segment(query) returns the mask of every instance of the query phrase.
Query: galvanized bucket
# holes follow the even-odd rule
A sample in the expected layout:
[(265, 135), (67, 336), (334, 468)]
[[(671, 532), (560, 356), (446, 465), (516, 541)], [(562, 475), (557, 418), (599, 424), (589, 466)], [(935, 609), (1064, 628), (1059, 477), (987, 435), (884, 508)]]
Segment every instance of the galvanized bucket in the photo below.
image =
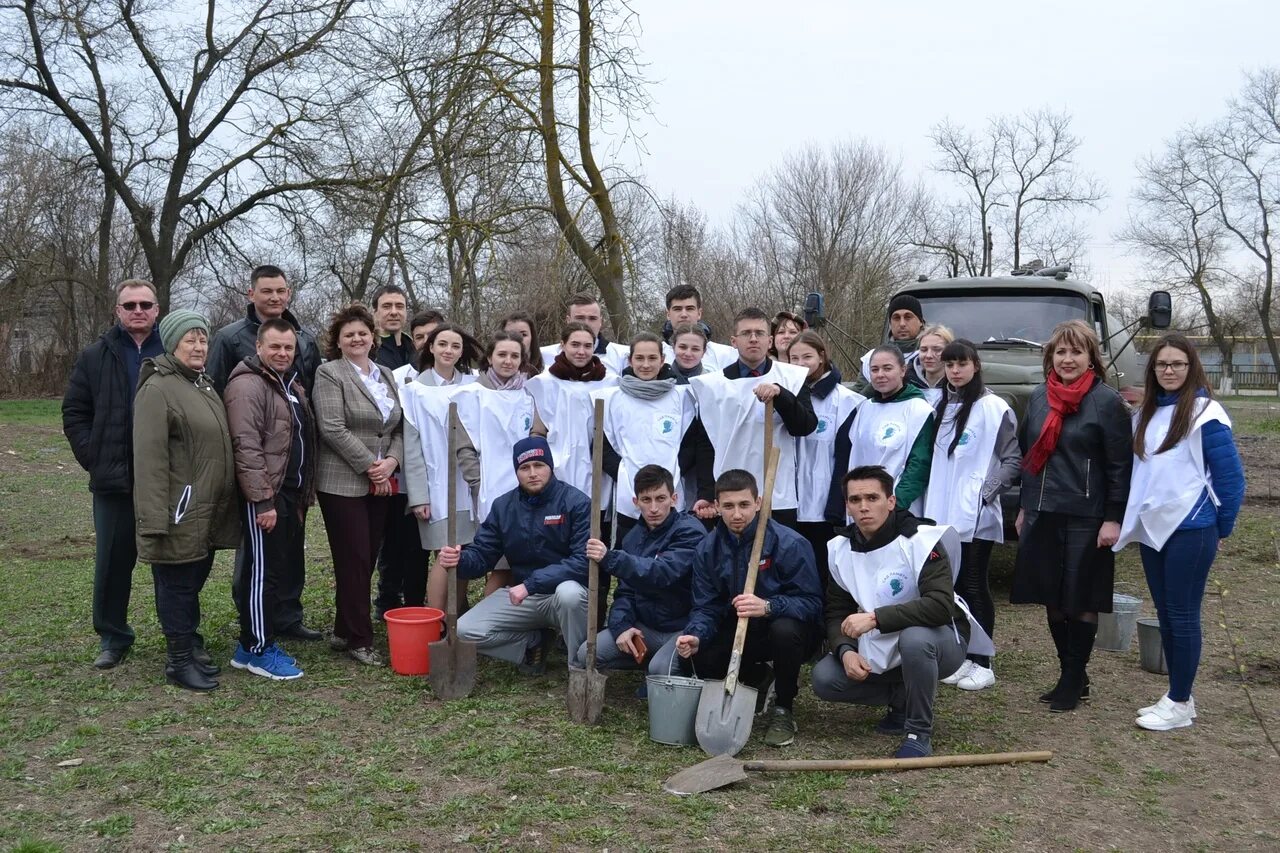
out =
[(1095, 645), (1097, 649), (1120, 652), (1128, 652), (1131, 647), (1136, 625), (1142, 602), (1141, 598), (1117, 592), (1113, 594), (1113, 613), (1098, 613), (1098, 627)]
[(672, 674), (676, 656), (673, 650), (667, 675), (647, 675), (649, 718), (649, 733), (651, 740), (665, 745), (683, 746), (696, 744), (695, 723), (697, 710), (704, 682), (696, 677), (689, 678)]
[(1137, 631), (1139, 643), (1140, 665), (1143, 670), (1157, 674), (1167, 674), (1168, 670), (1164, 654), (1158, 619), (1154, 618), (1142, 618), (1137, 620)]

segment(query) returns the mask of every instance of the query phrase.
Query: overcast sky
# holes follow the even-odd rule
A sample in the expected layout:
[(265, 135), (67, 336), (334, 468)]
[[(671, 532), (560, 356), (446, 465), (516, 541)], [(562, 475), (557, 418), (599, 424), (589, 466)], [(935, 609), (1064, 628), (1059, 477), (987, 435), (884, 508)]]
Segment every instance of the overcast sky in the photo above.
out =
[(924, 174), (935, 157), (927, 131), (944, 116), (977, 130), (989, 116), (1045, 106), (1071, 112), (1074, 132), (1083, 138), (1080, 164), (1103, 180), (1109, 194), (1100, 213), (1083, 216), (1091, 226), (1087, 260), (1095, 283), (1110, 290), (1132, 281), (1138, 266), (1114, 241), (1114, 232), (1124, 223), (1136, 159), (1157, 149), (1185, 123), (1212, 120), (1222, 113), (1225, 100), (1240, 89), (1244, 70), (1280, 64), (1280, 2), (1084, 0), (1070, 4), (995, 2), (848, 2), (797, 0), (786, 3), (733, 0), (633, 0), (642, 30), (640, 45), (653, 99), (653, 114), (638, 125), (646, 150), (641, 166), (656, 194), (695, 203), (719, 223), (728, 219), (750, 185), (788, 152), (807, 143), (865, 137), (900, 157), (907, 175)]

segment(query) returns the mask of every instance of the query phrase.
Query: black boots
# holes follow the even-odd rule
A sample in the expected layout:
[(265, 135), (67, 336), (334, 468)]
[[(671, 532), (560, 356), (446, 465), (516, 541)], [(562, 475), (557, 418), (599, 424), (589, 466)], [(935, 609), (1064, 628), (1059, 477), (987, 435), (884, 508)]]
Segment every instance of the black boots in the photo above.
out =
[(167, 650), (167, 661), (165, 670), (166, 680), (170, 683), (188, 690), (203, 692), (213, 690), (218, 686), (218, 682), (205, 674), (193, 658), (193, 642), (190, 636), (179, 638), (166, 638)]
[(1062, 676), (1057, 694), (1050, 702), (1050, 712), (1064, 712), (1074, 710), (1083, 697), (1087, 682), (1087, 666), (1097, 633), (1097, 623), (1070, 620), (1066, 624), (1066, 642)]
[[(1067, 667), (1068, 621), (1064, 620), (1057, 621), (1050, 619), (1048, 623), (1051, 636), (1054, 642), (1060, 664), (1060, 674), (1058, 682), (1049, 690), (1042, 694), (1038, 698), (1040, 702), (1053, 703), (1063, 690), (1063, 683)], [(1083, 682), (1078, 701), (1088, 701), (1090, 692), (1090, 681), (1086, 670), (1083, 677)], [(1096, 624), (1093, 632), (1096, 636)], [(1093, 645), (1090, 641), (1090, 650)]]
[(221, 670), (207, 650), (205, 648), (203, 640), (198, 634), (193, 640), (192, 645), (192, 660), (204, 675), (211, 677), (220, 674)]

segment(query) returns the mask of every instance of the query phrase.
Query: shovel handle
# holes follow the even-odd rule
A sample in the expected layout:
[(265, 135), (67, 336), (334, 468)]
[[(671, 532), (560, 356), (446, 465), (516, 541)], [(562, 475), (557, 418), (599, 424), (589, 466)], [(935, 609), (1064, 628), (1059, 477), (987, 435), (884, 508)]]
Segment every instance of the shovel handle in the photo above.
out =
[(744, 769), (750, 771), (783, 772), (828, 771), (881, 771), (976, 766), (1050, 761), (1053, 755), (1052, 751), (1019, 752), (960, 755), (942, 755), (902, 759), (889, 758), (880, 759), (800, 760), (760, 760), (743, 762)]
[[(447, 502), (446, 506), (447, 516), (447, 541), (452, 548), (458, 545), (457, 523), (457, 457), (458, 447), (457, 424), (457, 403), (451, 401), (448, 406), (447, 425)], [(457, 574), (455, 570), (447, 572), (446, 623), (448, 627), (448, 635), (451, 642), (456, 634), (457, 608)]]
[[(602, 463), (604, 404), (603, 399), (597, 398), (594, 402), (594, 434), (592, 446), (592, 474), (590, 532), (591, 538), (599, 539), (601, 534), (602, 472)], [(588, 618), (586, 642), (587, 652), (584, 664), (587, 672), (596, 672), (597, 645), (599, 570), (596, 560), (589, 560), (588, 569)]]

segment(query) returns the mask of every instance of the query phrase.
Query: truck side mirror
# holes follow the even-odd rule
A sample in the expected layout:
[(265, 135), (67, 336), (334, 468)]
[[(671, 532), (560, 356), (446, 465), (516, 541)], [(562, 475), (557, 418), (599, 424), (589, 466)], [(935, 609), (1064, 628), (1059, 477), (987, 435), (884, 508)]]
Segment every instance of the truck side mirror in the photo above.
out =
[(1166, 291), (1155, 291), (1150, 294), (1148, 308), (1148, 321), (1151, 328), (1162, 330), (1170, 327), (1172, 318), (1172, 303), (1170, 294)]
[(804, 319), (809, 328), (817, 329), (822, 327), (826, 323), (825, 310), (825, 303), (823, 295), (818, 292), (811, 292), (806, 295), (803, 308)]

